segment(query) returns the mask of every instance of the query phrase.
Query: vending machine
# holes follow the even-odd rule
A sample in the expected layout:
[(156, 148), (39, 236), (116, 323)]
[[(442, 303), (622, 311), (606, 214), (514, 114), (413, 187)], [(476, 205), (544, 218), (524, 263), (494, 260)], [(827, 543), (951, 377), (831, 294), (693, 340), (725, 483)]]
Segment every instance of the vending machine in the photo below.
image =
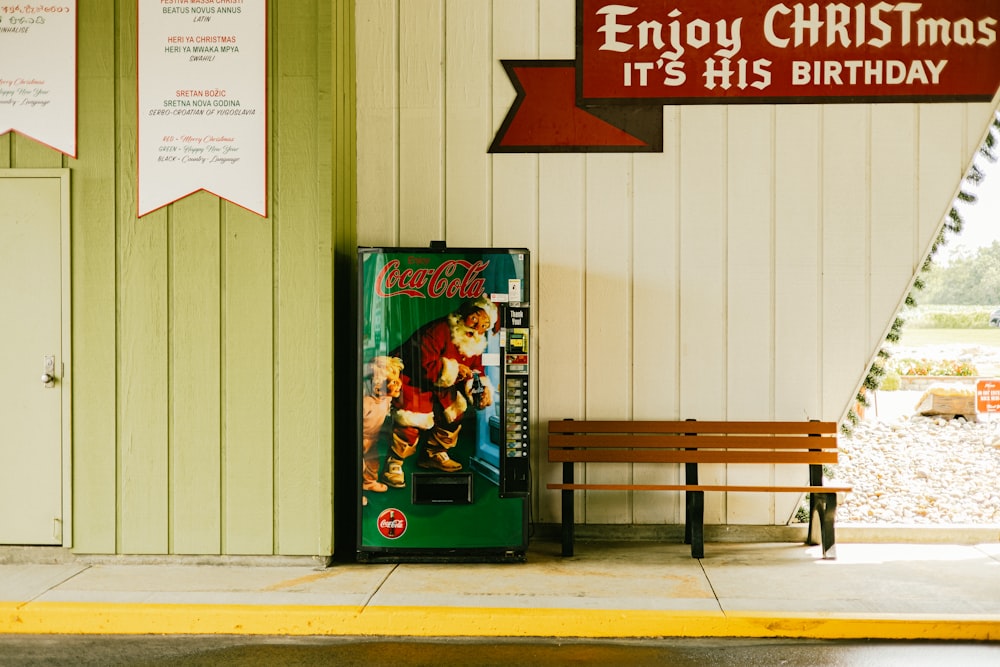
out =
[(364, 247), (358, 251), (359, 388), (358, 560), (364, 562), (485, 562), (524, 561), (528, 540), (530, 476), (529, 399), (530, 357), (529, 254), (526, 249), (448, 248), (438, 242), (427, 248)]

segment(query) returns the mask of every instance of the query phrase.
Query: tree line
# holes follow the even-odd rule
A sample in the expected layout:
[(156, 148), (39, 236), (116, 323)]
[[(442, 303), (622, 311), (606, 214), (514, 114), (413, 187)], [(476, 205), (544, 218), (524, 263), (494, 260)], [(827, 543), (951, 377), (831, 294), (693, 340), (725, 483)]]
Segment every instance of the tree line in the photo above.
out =
[(925, 288), (916, 298), (922, 304), (975, 305), (995, 305), (1000, 307), (1000, 241), (995, 241), (989, 246), (981, 247), (972, 255), (954, 257), (947, 266), (932, 265), (925, 278)]

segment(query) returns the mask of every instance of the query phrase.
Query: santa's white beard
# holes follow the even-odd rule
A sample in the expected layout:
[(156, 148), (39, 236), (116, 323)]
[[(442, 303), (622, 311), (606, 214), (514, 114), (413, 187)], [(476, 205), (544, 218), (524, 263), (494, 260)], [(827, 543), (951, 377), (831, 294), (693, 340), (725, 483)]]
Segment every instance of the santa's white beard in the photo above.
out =
[(486, 334), (479, 332), (472, 328), (467, 326), (458, 315), (453, 314), (448, 317), (453, 342), (460, 353), (467, 357), (472, 357), (481, 355), (486, 349), (488, 343)]

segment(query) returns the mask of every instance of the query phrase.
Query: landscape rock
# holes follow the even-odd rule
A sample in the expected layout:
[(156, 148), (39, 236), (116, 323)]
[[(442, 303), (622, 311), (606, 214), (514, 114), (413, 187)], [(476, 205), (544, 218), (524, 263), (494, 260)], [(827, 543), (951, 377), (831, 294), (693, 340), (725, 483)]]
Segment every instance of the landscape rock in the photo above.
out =
[(963, 418), (945, 419), (915, 415), (902, 415), (891, 421), (873, 419), (860, 422), (849, 437), (841, 437), (840, 463), (829, 471), (834, 477), (853, 486), (853, 491), (837, 509), (837, 523), (938, 524), (1000, 524), (1000, 421), (983, 420), (972, 424)]

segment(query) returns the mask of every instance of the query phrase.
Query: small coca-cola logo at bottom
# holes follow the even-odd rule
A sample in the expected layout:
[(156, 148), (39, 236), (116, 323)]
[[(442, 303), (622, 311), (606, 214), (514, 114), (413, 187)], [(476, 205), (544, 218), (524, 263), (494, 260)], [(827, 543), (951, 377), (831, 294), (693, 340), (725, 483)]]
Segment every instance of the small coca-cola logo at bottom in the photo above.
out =
[(380, 534), (388, 539), (396, 539), (400, 537), (405, 533), (407, 526), (407, 521), (405, 516), (399, 509), (393, 508), (387, 508), (378, 515), (377, 522), (377, 527)]

